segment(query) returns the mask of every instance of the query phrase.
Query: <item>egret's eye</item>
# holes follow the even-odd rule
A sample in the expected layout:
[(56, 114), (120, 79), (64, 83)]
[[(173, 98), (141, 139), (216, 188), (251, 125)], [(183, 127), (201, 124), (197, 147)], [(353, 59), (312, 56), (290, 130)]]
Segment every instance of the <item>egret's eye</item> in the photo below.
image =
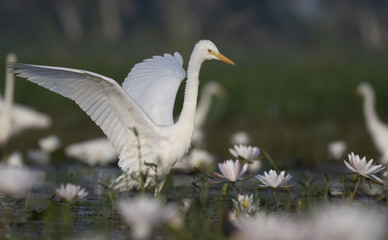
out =
[(208, 49), (208, 53), (211, 53), (213, 51), (210, 49)]

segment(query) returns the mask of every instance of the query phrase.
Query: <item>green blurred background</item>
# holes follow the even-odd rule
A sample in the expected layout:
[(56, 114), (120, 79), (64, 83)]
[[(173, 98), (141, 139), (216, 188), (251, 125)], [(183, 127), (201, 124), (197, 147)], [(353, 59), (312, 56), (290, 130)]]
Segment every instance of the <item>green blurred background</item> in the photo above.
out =
[[(194, 44), (201, 39), (211, 39), (223, 54), (236, 62), (237, 66), (233, 67), (217, 62), (205, 62), (200, 75), (201, 86), (210, 79), (220, 82), (228, 92), (227, 99), (215, 100), (206, 127), (207, 149), (222, 159), (231, 158), (227, 150), (231, 145), (229, 138), (235, 131), (244, 130), (252, 136), (251, 144), (267, 150), (282, 167), (313, 167), (322, 162), (333, 161), (328, 158), (326, 147), (332, 140), (345, 140), (348, 144), (348, 150), (376, 159), (378, 155), (366, 130), (362, 110), (362, 100), (354, 94), (355, 87), (362, 81), (368, 81), (375, 87), (377, 98), (377, 111), (383, 121), (388, 122), (388, 72), (387, 68), (388, 44), (388, 2), (382, 1), (266, 0), (262, 1), (214, 0), (179, 0), (144, 1), (116, 0), (38, 0), (34, 1), (16, 0), (0, 0), (0, 57), (12, 52), (17, 53), (20, 62), (77, 68), (96, 72), (110, 77), (121, 83), (135, 63), (152, 56), (179, 51), (185, 59), (185, 68)], [(53, 128), (43, 131), (31, 130), (21, 134), (7, 144), (5, 151), (35, 147), (38, 138), (53, 133), (60, 137), (64, 145), (104, 135), (101, 130), (71, 101), (22, 79), (17, 79), (15, 98), (17, 102), (29, 105), (54, 117)], [(177, 98), (176, 113), (179, 114), (183, 94), (182, 86)], [(0, 81), (0, 89), (4, 90), (4, 81)], [(4, 77), (4, 67), (0, 74)]]

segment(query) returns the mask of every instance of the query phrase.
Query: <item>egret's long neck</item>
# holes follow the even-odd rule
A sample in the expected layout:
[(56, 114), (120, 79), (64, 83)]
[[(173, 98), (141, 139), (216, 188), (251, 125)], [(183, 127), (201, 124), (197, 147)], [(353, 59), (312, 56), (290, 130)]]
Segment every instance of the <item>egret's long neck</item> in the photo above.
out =
[(7, 68), (9, 61), (8, 57), (7, 56), (6, 73), (6, 81), (4, 101), (0, 99), (0, 125), (1, 129), (0, 134), (0, 146), (1, 146), (6, 142), (9, 137), (11, 133), (11, 114), (13, 102), (14, 86), (14, 74), (10, 72), (11, 71)]
[(370, 128), (376, 125), (377, 124), (381, 124), (381, 123), (377, 115), (375, 108), (375, 97), (373, 92), (368, 92), (368, 94), (365, 94), (364, 97), (364, 109), (363, 107), (365, 117), (367, 124), (368, 128)]
[[(192, 54), (188, 65), (187, 76), (184, 99), (182, 110), (178, 121), (176, 125), (179, 126), (183, 126), (191, 134), (192, 134), (194, 127), (195, 119), (195, 115), (197, 103), (198, 90), (199, 80), (199, 74), (202, 62), (196, 54), (195, 55), (195, 49)], [(191, 135), (189, 136), (191, 139)]]
[[(6, 70), (6, 82), (4, 98), (4, 109), (5, 113), (8, 112), (10, 112), (12, 108), (14, 95), (14, 75), (7, 66), (8, 64), (6, 66), (5, 72)], [(7, 59), (7, 63), (10, 63), (9, 59), (8, 61)]]

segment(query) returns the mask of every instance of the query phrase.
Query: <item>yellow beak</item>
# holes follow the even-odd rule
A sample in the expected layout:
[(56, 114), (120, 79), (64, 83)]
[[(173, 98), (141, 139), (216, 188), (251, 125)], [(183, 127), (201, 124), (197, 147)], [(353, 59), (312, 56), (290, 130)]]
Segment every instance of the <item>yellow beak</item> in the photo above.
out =
[(234, 66), (235, 64), (235, 63), (220, 53), (217, 52), (213, 54), (219, 59), (217, 60), (219, 60)]

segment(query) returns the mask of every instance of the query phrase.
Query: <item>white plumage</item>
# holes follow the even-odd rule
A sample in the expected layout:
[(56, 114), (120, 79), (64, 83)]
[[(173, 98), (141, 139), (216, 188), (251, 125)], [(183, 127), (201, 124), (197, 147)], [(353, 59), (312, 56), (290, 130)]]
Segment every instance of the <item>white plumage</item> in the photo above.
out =
[[(13, 101), (14, 87), (14, 75), (6, 68), (6, 76), (5, 95), (3, 100), (0, 95), (0, 146), (5, 144), (9, 139), (9, 138), (18, 133), (29, 128), (45, 128), (51, 126), (51, 118), (44, 114), (40, 113), (35, 110), (23, 105), (14, 103)], [(15, 54), (8, 54), (6, 60), (7, 64), (17, 61), (17, 58)]]
[(364, 82), (359, 84), (357, 88), (357, 92), (362, 96), (364, 100), (363, 107), (364, 114), (366, 122), (366, 126), (368, 131), (372, 138), (376, 148), (380, 152), (381, 156), (381, 162), (387, 165), (388, 161), (388, 125), (382, 122), (379, 118), (376, 112), (375, 105), (375, 94), (372, 86), (368, 82)]
[[(122, 87), (113, 80), (107, 77), (87, 71), (68, 68), (33, 65), (16, 63), (10, 65), (18, 75), (75, 101), (105, 133), (115, 149), (119, 154), (119, 165), (125, 173), (116, 180), (117, 186), (131, 188), (140, 183), (131, 177), (138, 172), (148, 172), (148, 178), (146, 184), (155, 184), (156, 174), (162, 181), (157, 192), (163, 184), (163, 179), (173, 166), (189, 149), (194, 127), (194, 122), (199, 80), (199, 73), (203, 60), (217, 59), (232, 64), (234, 63), (218, 52), (217, 48), (211, 41), (201, 40), (195, 46), (188, 65), (187, 78), (183, 107), (178, 121), (174, 124), (172, 114), (173, 106), (179, 84), (184, 79), (183, 61), (179, 53), (172, 55), (157, 56), (146, 60), (136, 65), (125, 80)], [(157, 170), (149, 168), (145, 163), (157, 164)]]
[(82, 142), (69, 145), (65, 148), (65, 152), (68, 157), (72, 157), (77, 159), (91, 166), (100, 165), (106, 165), (118, 159), (118, 155), (112, 146), (111, 142), (106, 138), (97, 138), (99, 139), (94, 139)]

